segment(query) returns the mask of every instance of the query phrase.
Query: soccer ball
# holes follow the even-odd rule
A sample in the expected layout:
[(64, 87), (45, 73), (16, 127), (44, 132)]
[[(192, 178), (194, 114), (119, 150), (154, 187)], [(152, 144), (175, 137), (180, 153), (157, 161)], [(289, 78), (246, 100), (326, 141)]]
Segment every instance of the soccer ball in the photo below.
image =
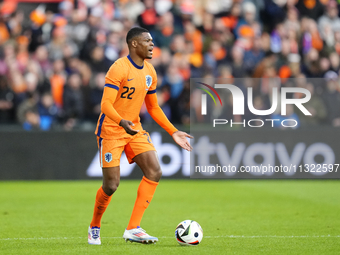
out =
[(187, 220), (180, 222), (176, 228), (175, 233), (176, 240), (177, 240), (180, 245), (198, 245), (201, 241), (203, 237), (203, 231), (201, 227), (196, 221), (190, 220)]

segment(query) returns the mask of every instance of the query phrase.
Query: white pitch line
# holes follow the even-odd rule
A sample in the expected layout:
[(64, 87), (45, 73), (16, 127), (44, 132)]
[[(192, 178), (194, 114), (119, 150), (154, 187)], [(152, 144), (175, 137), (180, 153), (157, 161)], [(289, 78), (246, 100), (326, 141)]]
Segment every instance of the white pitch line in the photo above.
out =
[[(204, 236), (204, 238), (251, 238), (249, 239), (256, 238), (340, 238), (340, 235), (334, 235), (336, 236), (328, 235), (320, 235), (310, 236), (306, 235), (302, 236), (293, 236), (295, 235), (290, 236), (286, 236), (268, 235), (253, 236), (235, 235), (227, 235), (223, 236)], [(27, 240), (59, 240), (80, 239), (86, 239), (86, 236), (82, 237), (52, 237), (46, 238), (42, 237), (22, 238), (1, 238), (0, 241), (6, 241)], [(122, 239), (122, 237), (101, 237), (104, 239)], [(175, 238), (175, 236), (169, 237), (171, 236), (169, 236), (158, 237), (161, 239), (171, 238)]]
[(340, 235), (330, 236), (332, 235), (327, 235), (309, 236), (308, 235), (302, 236), (283, 236), (271, 235), (257, 236), (253, 236), (235, 235), (231, 235), (227, 236), (204, 236), (204, 238), (340, 238)]

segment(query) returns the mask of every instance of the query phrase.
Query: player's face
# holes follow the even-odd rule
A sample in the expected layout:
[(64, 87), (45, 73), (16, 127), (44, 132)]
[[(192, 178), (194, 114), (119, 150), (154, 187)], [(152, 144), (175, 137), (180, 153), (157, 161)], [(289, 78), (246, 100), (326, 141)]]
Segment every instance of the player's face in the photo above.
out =
[(137, 51), (139, 56), (145, 59), (152, 59), (154, 43), (153, 44), (153, 40), (150, 34), (151, 33), (142, 33), (139, 37)]

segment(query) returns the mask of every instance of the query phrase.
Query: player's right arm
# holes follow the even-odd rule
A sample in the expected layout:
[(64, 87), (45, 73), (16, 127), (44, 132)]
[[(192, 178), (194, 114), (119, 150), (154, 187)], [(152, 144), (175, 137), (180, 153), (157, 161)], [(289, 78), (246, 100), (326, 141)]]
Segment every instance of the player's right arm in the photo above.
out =
[(116, 100), (120, 86), (125, 76), (124, 68), (122, 68), (115, 62), (110, 68), (106, 75), (105, 79), (105, 83), (101, 105), (101, 112), (106, 116), (124, 128), (124, 129), (128, 134), (133, 135), (137, 134), (140, 131), (134, 130), (130, 127), (135, 125), (131, 121), (123, 119), (116, 110), (113, 105)]
[(118, 124), (121, 122), (122, 118), (113, 106), (114, 103), (118, 94), (118, 90), (119, 88), (117, 86), (109, 84), (106, 84), (104, 88), (103, 97), (102, 96), (101, 106), (101, 110), (103, 114)]

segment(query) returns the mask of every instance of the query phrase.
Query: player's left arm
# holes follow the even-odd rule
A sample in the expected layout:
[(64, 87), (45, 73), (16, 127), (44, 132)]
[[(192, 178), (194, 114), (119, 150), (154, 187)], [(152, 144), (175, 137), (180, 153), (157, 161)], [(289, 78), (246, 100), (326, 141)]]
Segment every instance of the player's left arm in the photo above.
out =
[(180, 131), (176, 129), (173, 125), (168, 119), (159, 105), (158, 102), (156, 93), (151, 93), (153, 94), (147, 94), (145, 98), (145, 102), (146, 106), (148, 112), (155, 121), (172, 136), (175, 142), (184, 149), (190, 151), (192, 150), (192, 147), (187, 139), (188, 138), (193, 138), (193, 137), (185, 132)]

